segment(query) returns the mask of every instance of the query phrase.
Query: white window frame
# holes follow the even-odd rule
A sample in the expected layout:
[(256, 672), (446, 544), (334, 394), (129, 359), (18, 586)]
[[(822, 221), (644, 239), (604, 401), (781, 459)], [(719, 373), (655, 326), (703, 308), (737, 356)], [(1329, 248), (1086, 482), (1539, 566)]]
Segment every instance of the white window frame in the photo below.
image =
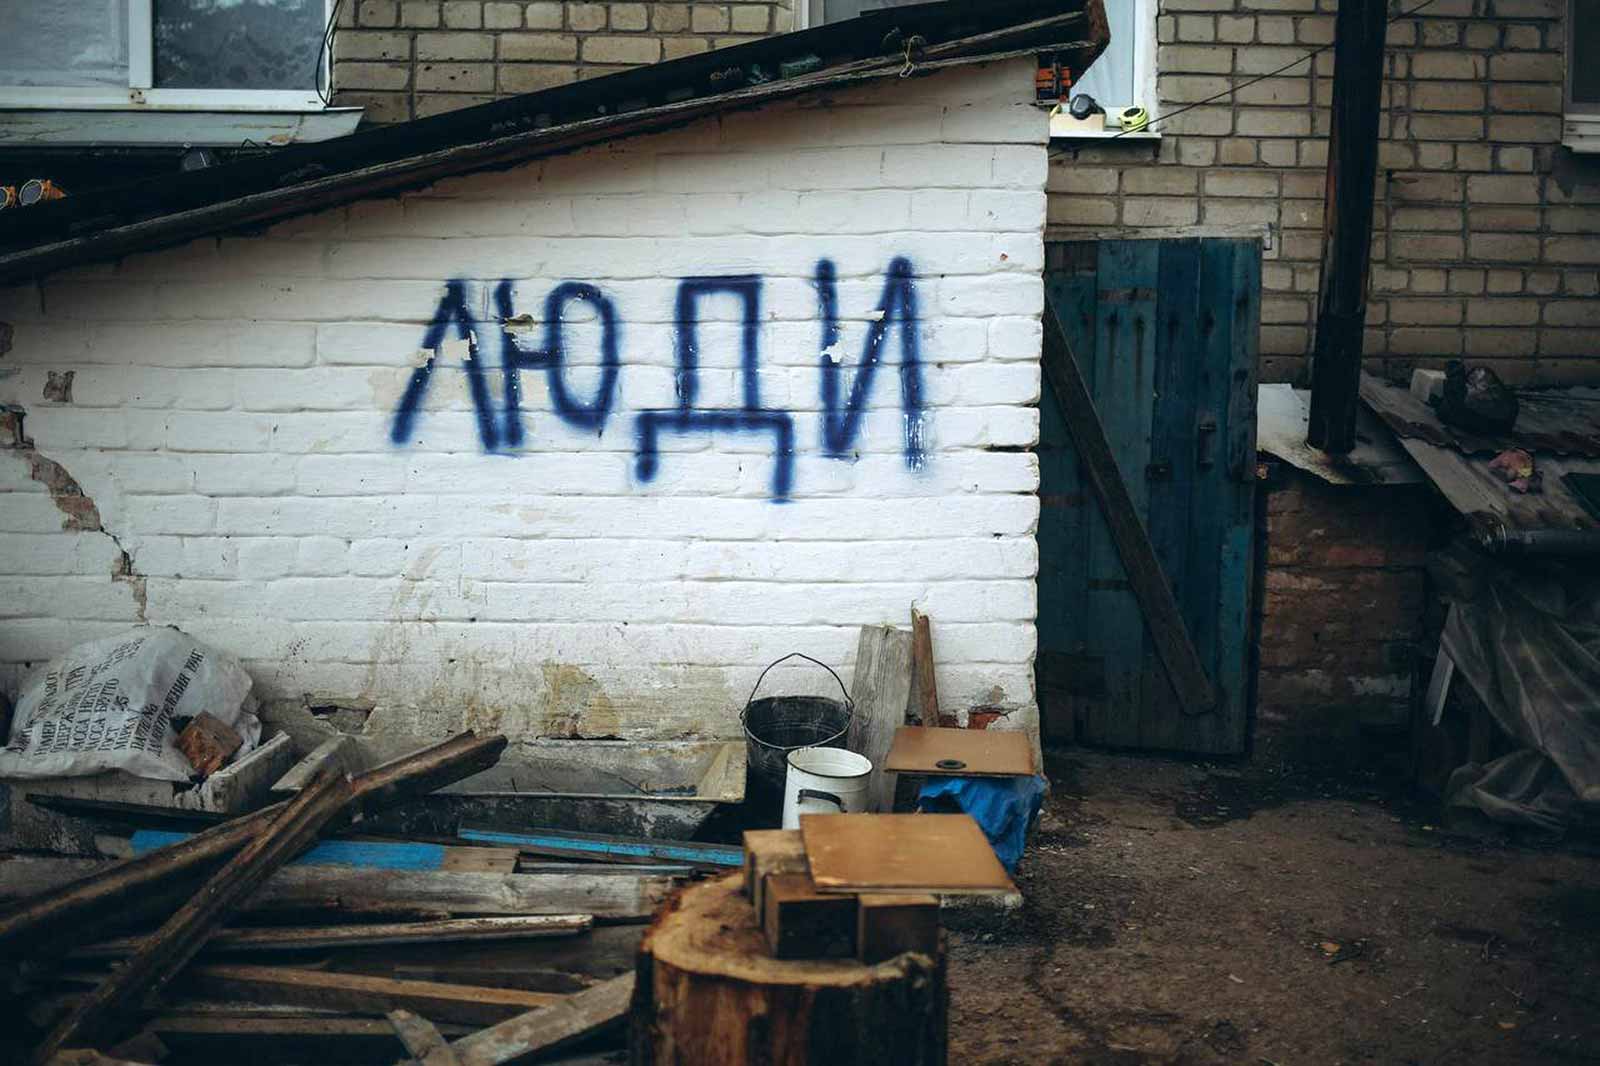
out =
[[(1572, 99), (1572, 75), (1578, 64), (1578, 57), (1574, 56), (1575, 36), (1571, 29), (1577, 24), (1576, 0), (1568, 0), (1566, 9), (1565, 64), (1563, 79), (1563, 111), (1562, 144), (1576, 152), (1600, 153), (1600, 104), (1575, 105)], [(1587, 57), (1589, 62), (1600, 62), (1600, 56)]]
[(1133, 52), (1133, 81), (1137, 98), (1129, 101), (1096, 100), (1107, 112), (1106, 128), (1103, 132), (1078, 130), (1052, 134), (1055, 139), (1072, 140), (1106, 138), (1157, 140), (1161, 135), (1157, 129), (1147, 129), (1125, 133), (1121, 130), (1121, 111), (1134, 106), (1144, 107), (1149, 116), (1149, 126), (1155, 126), (1159, 119), (1157, 56), (1158, 52), (1157, 23), (1159, 0), (1134, 0), (1134, 18), (1136, 29)]
[[(153, 0), (128, 0), (129, 88), (91, 87), (0, 86), (0, 108), (67, 110), (162, 110), (224, 112), (300, 112), (324, 110), (328, 107), (316, 90), (206, 89), (153, 88), (154, 41)], [(332, 65), (331, 48), (324, 31), (322, 45), (322, 70), (331, 87)], [(335, 0), (324, 0), (324, 26), (332, 14)]]

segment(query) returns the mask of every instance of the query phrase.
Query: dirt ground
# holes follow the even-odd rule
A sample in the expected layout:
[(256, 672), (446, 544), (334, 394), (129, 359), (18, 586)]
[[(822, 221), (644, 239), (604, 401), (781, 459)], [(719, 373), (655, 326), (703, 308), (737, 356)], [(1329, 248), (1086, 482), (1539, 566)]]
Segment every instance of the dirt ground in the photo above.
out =
[(1600, 850), (1585, 846), (1521, 847), (1499, 834), (1445, 828), (1428, 819), (1436, 814), (1370, 782), (1320, 780), (1256, 766), (1221, 767), (1061, 750), (1046, 757), (1053, 793), (1017, 879), (1027, 903), (1013, 931), (952, 936), (950, 1063), (1139, 1066), (1143, 1064), (1508, 1064), (1600, 1062)]

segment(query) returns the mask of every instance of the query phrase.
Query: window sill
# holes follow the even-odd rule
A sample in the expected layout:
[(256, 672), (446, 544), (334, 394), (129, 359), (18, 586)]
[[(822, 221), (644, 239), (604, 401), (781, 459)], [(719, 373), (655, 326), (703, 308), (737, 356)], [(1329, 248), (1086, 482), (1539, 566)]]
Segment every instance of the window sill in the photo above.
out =
[(20, 110), (0, 110), (0, 147), (45, 146), (88, 146), (165, 147), (184, 146), (237, 147), (247, 142), (267, 146), (324, 141), (353, 133), (363, 113), (361, 108), (332, 108), (293, 112), (278, 111), (260, 112), (206, 110), (90, 110), (29, 108)]
[(1564, 115), (1562, 142), (1564, 146), (1577, 153), (1600, 153), (1600, 114), (1590, 113), (1569, 113)]
[(1051, 133), (1051, 141), (1110, 141), (1133, 142), (1159, 142), (1163, 136), (1159, 131), (1143, 130), (1125, 133), (1119, 130), (1090, 131), (1076, 130), (1059, 132), (1053, 129)]

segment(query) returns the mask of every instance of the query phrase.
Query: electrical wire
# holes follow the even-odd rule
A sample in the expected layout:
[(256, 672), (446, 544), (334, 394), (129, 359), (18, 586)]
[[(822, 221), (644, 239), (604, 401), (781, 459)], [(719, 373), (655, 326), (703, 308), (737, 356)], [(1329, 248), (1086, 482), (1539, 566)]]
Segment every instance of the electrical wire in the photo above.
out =
[[(1116, 139), (1132, 133), (1153, 129), (1187, 111), (1203, 106), (1232, 95), (1259, 82), (1279, 75), (1303, 63), (1308, 62), (1335, 46), (1331, 41), (1269, 72), (1262, 74), (1198, 101), (1187, 104), (1149, 123), (1140, 130), (1122, 130), (1111, 139)], [(1436, 0), (1423, 0), (1419, 4), (1386, 20), (1386, 25), (1411, 17), (1432, 4)]]
[[(335, 0), (319, 46), (314, 77), (317, 93), (324, 106), (331, 106), (333, 75), (332, 46), (336, 34), (338, 19), (344, 0)], [(323, 73), (325, 68), (327, 72), (326, 87), (324, 85)]]

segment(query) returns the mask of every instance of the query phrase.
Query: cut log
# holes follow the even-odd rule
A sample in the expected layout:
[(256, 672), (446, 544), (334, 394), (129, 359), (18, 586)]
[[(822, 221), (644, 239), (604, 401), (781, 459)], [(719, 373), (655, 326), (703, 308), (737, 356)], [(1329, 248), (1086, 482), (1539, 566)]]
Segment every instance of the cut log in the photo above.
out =
[(273, 873), (310, 845), (325, 826), (355, 799), (349, 778), (329, 773), (291, 801), (263, 832), (244, 846), (127, 961), (76, 1008), (41, 1045), (34, 1060), (43, 1064), (61, 1048), (97, 1045), (103, 1038), (115, 1036), (126, 1017), (148, 996), (156, 995), (201, 948), (209, 936)]
[(917, 952), (933, 957), (938, 956), (940, 937), (940, 901), (936, 896), (924, 894), (894, 895), (863, 894), (857, 898), (856, 954), (863, 963), (876, 964), (906, 952)]
[(809, 867), (802, 836), (798, 830), (753, 830), (745, 832), (743, 837), (746, 859), (743, 874), (743, 890), (758, 915), (765, 912), (764, 888), (765, 879), (772, 875), (809, 873)]
[(944, 958), (906, 953), (880, 965), (868, 966), (853, 960), (783, 960), (771, 958), (753, 911), (741, 896), (737, 875), (687, 886), (657, 918), (641, 947), (631, 1042), (633, 1066), (741, 1066), (756, 1062), (769, 1066), (942, 1066), (946, 1061), (947, 996)]
[(528, 1013), (462, 1038), (450, 1046), (460, 1066), (514, 1066), (535, 1061), (547, 1053), (572, 1044), (590, 1035), (623, 1023), (627, 1017), (635, 986), (635, 974), (626, 974), (565, 998), (558, 1004)]
[(885, 761), (896, 730), (904, 725), (911, 692), (913, 634), (888, 626), (863, 626), (860, 633), (851, 696), (854, 706), (850, 730), (849, 747), (872, 761), (873, 769), (869, 781), (866, 811), (889, 811), (893, 799), (892, 780), (885, 774)]
[(826, 895), (818, 893), (808, 874), (778, 874), (765, 877), (763, 892), (762, 927), (773, 957), (785, 959), (802, 959), (849, 957), (855, 954), (856, 914), (856, 897), (842, 894)]
[[(99, 939), (133, 925), (170, 914), (190, 896), (204, 879), (269, 827), (288, 804), (280, 803), (212, 828), (183, 843), (101, 869), (0, 915), (0, 958), (16, 958), (45, 947), (54, 952)], [(479, 739), (469, 732), (374, 769), (351, 781), (357, 807), (368, 814), (493, 766), (508, 742), (502, 735)]]
[(284, 967), (240, 965), (204, 965), (191, 968), (185, 975), (183, 984), (206, 998), (248, 1003), (283, 1004), (381, 1016), (394, 1009), (413, 1010), (434, 1020), (476, 1025), (492, 1025), (531, 1010), (561, 1002), (565, 997), (555, 994), (427, 981), (405, 980)]

